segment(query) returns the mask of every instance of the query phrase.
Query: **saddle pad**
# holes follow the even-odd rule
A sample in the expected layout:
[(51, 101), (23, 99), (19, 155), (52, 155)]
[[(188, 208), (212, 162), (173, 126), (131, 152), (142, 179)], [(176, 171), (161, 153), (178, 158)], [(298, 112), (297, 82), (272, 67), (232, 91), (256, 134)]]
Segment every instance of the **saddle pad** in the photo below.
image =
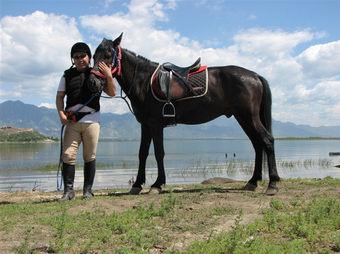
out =
[[(197, 71), (190, 73), (189, 73), (188, 77), (188, 81), (187, 81), (192, 90), (190, 93), (181, 98), (177, 99), (172, 99), (172, 101), (178, 101), (196, 98), (203, 96), (207, 93), (208, 89), (208, 73), (207, 66), (201, 66)], [(162, 102), (167, 102), (167, 100), (166, 96), (161, 90), (158, 78), (158, 74), (159, 68), (161, 66), (158, 66), (151, 78), (150, 84), (152, 93), (155, 99)]]

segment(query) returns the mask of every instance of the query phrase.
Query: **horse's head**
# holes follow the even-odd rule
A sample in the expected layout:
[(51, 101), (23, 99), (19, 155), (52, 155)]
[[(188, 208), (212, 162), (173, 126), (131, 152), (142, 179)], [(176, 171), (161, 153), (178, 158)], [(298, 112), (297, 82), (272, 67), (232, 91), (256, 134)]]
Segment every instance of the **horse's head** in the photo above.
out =
[(96, 49), (93, 57), (94, 61), (94, 65), (91, 71), (90, 79), (90, 83), (95, 87), (101, 86), (106, 80), (105, 76), (100, 72), (99, 67), (99, 62), (103, 62), (109, 66), (111, 65), (111, 72), (113, 77), (120, 75), (121, 69), (121, 54), (120, 43), (122, 38), (123, 32), (120, 36), (113, 41), (105, 38), (103, 40)]

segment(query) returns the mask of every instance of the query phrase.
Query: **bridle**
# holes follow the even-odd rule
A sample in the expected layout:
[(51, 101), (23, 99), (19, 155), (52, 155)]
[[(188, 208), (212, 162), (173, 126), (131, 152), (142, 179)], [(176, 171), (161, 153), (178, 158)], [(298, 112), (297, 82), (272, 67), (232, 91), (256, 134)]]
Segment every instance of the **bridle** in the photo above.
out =
[[(113, 77), (117, 73), (118, 76), (121, 76), (121, 61), (122, 57), (121, 48), (122, 47), (118, 46), (118, 53), (117, 55), (113, 47), (111, 50), (112, 52), (112, 64), (111, 73)], [(107, 78), (105, 76), (105, 75), (100, 72), (100, 71), (93, 68), (90, 73), (94, 74), (94, 75), (103, 79)]]
[[(122, 58), (122, 50), (120, 46), (117, 46), (118, 55), (113, 47), (112, 49), (111, 47), (112, 57), (112, 65), (111, 72), (113, 77), (115, 77), (115, 74), (120, 77), (123, 81), (125, 79), (124, 78), (122, 74), (122, 62), (121, 64)], [(131, 93), (138, 66), (138, 63), (136, 63), (134, 70), (132, 81), (132, 85), (130, 87), (128, 92), (123, 96), (123, 89), (121, 89), (120, 96), (113, 97), (114, 98), (119, 98), (123, 99), (126, 103), (130, 111), (134, 116), (135, 114), (131, 106), (127, 100), (127, 98)], [(100, 71), (93, 68), (90, 72), (91, 73), (98, 77), (102, 79), (106, 78)], [(100, 97), (107, 98), (112, 98), (112, 97), (108, 97), (100, 95), (102, 96)]]

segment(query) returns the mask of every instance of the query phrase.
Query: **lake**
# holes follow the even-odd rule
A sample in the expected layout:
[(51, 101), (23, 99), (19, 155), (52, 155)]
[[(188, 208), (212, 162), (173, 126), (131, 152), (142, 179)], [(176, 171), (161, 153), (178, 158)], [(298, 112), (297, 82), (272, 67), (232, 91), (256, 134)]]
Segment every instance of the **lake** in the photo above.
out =
[[(167, 180), (167, 184), (182, 183), (199, 183), (205, 179), (213, 177), (226, 177), (236, 180), (248, 180), (251, 176), (254, 164), (255, 153), (249, 140), (241, 139), (199, 139), (197, 140), (165, 140), (165, 163)], [(23, 191), (35, 189), (46, 191), (55, 191), (57, 184), (57, 168), (54, 166), (48, 171), (39, 168), (48, 165), (56, 165), (59, 159), (59, 143), (19, 144), (4, 144), (0, 145), (0, 191), (4, 192), (11, 191)], [(329, 176), (340, 179), (340, 169), (334, 166), (340, 164), (340, 156), (329, 156), (329, 152), (340, 152), (340, 140), (276, 140), (275, 147), (279, 175), (283, 178), (322, 178)], [(98, 144), (97, 159), (98, 168), (93, 189), (129, 188), (129, 180), (135, 178), (137, 173), (139, 141), (103, 141)], [(153, 147), (151, 147), (147, 165), (147, 187), (153, 183), (157, 176), (156, 162), (154, 158)], [(82, 188), (83, 178), (83, 170), (76, 170), (75, 188)], [(78, 154), (78, 164), (82, 164), (81, 153)], [(266, 169), (263, 175), (267, 178)]]

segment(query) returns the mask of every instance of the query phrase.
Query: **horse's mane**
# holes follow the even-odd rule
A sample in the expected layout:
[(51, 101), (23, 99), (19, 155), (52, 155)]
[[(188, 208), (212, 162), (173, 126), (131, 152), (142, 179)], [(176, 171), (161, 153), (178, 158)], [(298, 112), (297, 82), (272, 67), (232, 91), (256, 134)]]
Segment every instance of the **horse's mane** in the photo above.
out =
[[(131, 91), (140, 101), (144, 101), (145, 98), (148, 90), (149, 89), (149, 85), (150, 79), (146, 78), (144, 82), (138, 82), (136, 83)], [(125, 48), (123, 50), (128, 54), (129, 54), (136, 58), (137, 62), (140, 63), (144, 63), (138, 65), (139, 73), (139, 74), (143, 74), (143, 71), (139, 70), (144, 68), (144, 70), (146, 70), (145, 67), (148, 66), (154, 65), (158, 66), (160, 64), (159, 63), (152, 61), (143, 56), (136, 54), (136, 53)], [(151, 74), (153, 73), (150, 73), (150, 77), (151, 79)]]
[(153, 64), (157, 64), (159, 63), (150, 60), (145, 57), (135, 53), (135, 52), (132, 51), (128, 49), (124, 48), (124, 52), (125, 51), (133, 55), (140, 60), (142, 60)]

